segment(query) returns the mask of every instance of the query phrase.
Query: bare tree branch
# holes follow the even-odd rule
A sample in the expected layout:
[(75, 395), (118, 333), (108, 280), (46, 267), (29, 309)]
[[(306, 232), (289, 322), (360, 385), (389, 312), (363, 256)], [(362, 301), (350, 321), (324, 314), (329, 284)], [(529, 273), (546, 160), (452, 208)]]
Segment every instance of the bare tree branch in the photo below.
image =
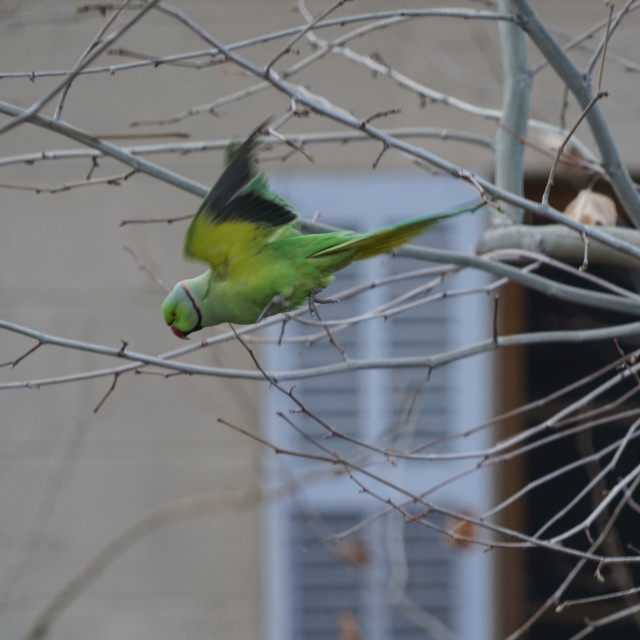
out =
[[(526, 139), (530, 108), (531, 88), (531, 78), (527, 64), (527, 48), (526, 37), (518, 27), (508, 22), (498, 24), (499, 29), (503, 70), (503, 112), (496, 138), (496, 174), (495, 183), (497, 187), (521, 196), (524, 195), (524, 145), (520, 143), (520, 139)], [(491, 221), (498, 226), (509, 223), (522, 222), (523, 210), (509, 205), (506, 209), (507, 216), (502, 218), (493, 212)], [(500, 11), (506, 15), (514, 15), (514, 4), (509, 0), (499, 0)]]
[[(521, 26), (529, 35), (559, 76), (567, 85), (584, 111), (594, 97), (594, 91), (588, 79), (578, 70), (552, 36), (532, 8), (528, 0), (513, 0), (522, 20)], [(588, 110), (587, 119), (602, 156), (604, 168), (616, 193), (636, 227), (640, 227), (640, 199), (629, 174), (622, 162), (606, 121), (598, 104)]]

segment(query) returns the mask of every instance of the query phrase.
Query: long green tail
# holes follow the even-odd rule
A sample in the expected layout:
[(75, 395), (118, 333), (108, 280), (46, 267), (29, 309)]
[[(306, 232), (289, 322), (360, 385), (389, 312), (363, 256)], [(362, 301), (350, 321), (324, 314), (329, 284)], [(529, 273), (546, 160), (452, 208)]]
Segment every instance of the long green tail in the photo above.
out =
[(322, 257), (339, 254), (344, 252), (352, 253), (351, 260), (363, 260), (382, 253), (388, 252), (408, 242), (442, 219), (466, 213), (474, 212), (486, 204), (486, 201), (475, 201), (457, 208), (433, 213), (415, 218), (387, 227), (361, 235), (357, 236), (331, 248), (319, 252), (313, 257)]

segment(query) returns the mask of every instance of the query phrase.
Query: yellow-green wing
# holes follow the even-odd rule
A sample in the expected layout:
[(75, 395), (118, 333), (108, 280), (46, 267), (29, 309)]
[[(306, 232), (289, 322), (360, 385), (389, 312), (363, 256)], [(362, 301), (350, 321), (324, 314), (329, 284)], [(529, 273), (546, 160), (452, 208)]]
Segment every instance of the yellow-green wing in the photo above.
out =
[(228, 164), (218, 180), (206, 196), (186, 232), (184, 250), (187, 255), (210, 264), (213, 270), (225, 278), (230, 267), (248, 269), (252, 260), (265, 244), (277, 238), (300, 233), (295, 224), (297, 216), (283, 199), (269, 191), (266, 181), (259, 172), (255, 152), (257, 136), (264, 123), (250, 135), (247, 140), (230, 154)]

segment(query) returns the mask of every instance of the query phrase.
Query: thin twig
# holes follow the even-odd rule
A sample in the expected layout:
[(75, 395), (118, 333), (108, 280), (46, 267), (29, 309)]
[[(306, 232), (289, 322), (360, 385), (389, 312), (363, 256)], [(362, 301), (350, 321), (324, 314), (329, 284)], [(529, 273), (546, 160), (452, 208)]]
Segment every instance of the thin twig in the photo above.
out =
[[(606, 21), (605, 34), (598, 46), (596, 48), (586, 68), (585, 73), (586, 78), (591, 76), (599, 57), (602, 53), (603, 58), (607, 51), (608, 43), (610, 36), (617, 28), (626, 14), (632, 9), (632, 5), (638, 0), (628, 0), (612, 23), (612, 15), (615, 7), (613, 2), (609, 3), (609, 13)], [(601, 61), (598, 83), (598, 89), (600, 89), (602, 76), (603, 63)]]
[(350, 0), (338, 0), (333, 5), (329, 6), (326, 10), (322, 12), (314, 19), (308, 22), (307, 26), (296, 34), (265, 66), (265, 70), (267, 70), (273, 66), (279, 59), (290, 52), (294, 44), (300, 40), (306, 34), (313, 29), (330, 14), (332, 13)]
[[(608, 44), (611, 33), (612, 32), (611, 21), (614, 9), (614, 5), (611, 1), (609, 8), (608, 20), (605, 32), (604, 42), (602, 48), (602, 54), (597, 83), (597, 93), (601, 91), (604, 67)], [(624, 9), (618, 17), (618, 24), (624, 14)], [(635, 0), (629, 0), (629, 2), (633, 2)], [(595, 55), (593, 60), (597, 59)]]
[(550, 192), (554, 182), (555, 172), (560, 158), (563, 154), (566, 146), (582, 121), (586, 117), (598, 100), (608, 96), (608, 91), (598, 91), (587, 105), (561, 143), (558, 148), (551, 168), (546, 186), (541, 201), (543, 205), (548, 205)]
[(94, 414), (97, 413), (109, 396), (111, 395), (115, 388), (118, 380), (118, 374), (114, 374), (112, 383), (108, 390), (102, 398), (94, 408), (93, 411)]
[[(125, 0), (124, 4), (120, 5), (113, 14), (106, 22), (89, 44), (78, 60), (77, 64), (68, 72), (69, 81), (62, 89), (59, 100), (54, 113), (53, 119), (58, 120), (60, 119), (65, 100), (72, 83), (72, 75), (94, 48), (100, 44), (102, 38), (108, 29), (123, 11), (129, 7), (132, 0)], [(140, 9), (144, 7), (144, 5), (140, 5)]]
[(56, 194), (69, 191), (77, 188), (93, 186), (100, 184), (105, 184), (111, 186), (121, 186), (122, 182), (127, 180), (137, 172), (136, 168), (126, 173), (98, 178), (94, 178), (88, 177), (82, 181), (72, 182), (68, 182), (61, 186), (57, 187), (49, 187), (10, 183), (0, 183), (0, 188), (30, 191), (39, 194), (43, 193)]
[[(532, 615), (515, 631), (506, 638), (506, 640), (515, 640), (520, 637), (547, 611), (559, 604), (559, 600), (571, 583), (587, 562), (586, 558), (581, 558), (555, 591), (536, 612)], [(592, 553), (598, 548), (613, 526), (628, 499), (626, 497), (619, 502), (604, 528), (598, 537), (589, 547), (588, 553)], [(632, 486), (632, 493), (640, 482), (640, 474), (635, 479)]]
[(136, 262), (139, 270), (145, 273), (157, 284), (165, 291), (168, 292), (171, 290), (171, 286), (166, 282), (157, 274), (150, 268), (146, 265), (144, 263), (132, 248), (128, 246), (123, 246), (123, 249), (131, 255)]
[(49, 90), (36, 102), (22, 113), (16, 116), (6, 124), (0, 127), (0, 135), (4, 134), (19, 124), (32, 118), (61, 91), (72, 82), (81, 70), (85, 68), (105, 50), (123, 35), (160, 1), (158, 0), (148, 0), (148, 2), (128, 21), (118, 30), (110, 35), (97, 45), (75, 65), (73, 69), (69, 71), (64, 79)]
[(43, 345), (42, 341), (38, 341), (35, 346), (29, 349), (16, 359), (2, 363), (0, 364), (0, 368), (5, 367), (11, 365), (11, 368), (15, 368), (21, 361), (25, 359), (33, 353)]

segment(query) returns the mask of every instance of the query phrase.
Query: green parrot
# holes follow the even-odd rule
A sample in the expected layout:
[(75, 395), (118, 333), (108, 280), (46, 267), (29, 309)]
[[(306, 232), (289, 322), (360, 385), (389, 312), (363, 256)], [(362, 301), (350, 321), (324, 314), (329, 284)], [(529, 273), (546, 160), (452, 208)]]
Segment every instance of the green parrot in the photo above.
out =
[(480, 208), (484, 202), (445, 212), (434, 213), (361, 235), (347, 231), (302, 235), (297, 224), (298, 216), (284, 199), (272, 192), (258, 166), (256, 156), (257, 139), (264, 122), (242, 144), (232, 143), (226, 151), (227, 164), (221, 176), (206, 196), (187, 229), (184, 246), (185, 254), (209, 264), (209, 269), (200, 276), (179, 282), (163, 302), (163, 317), (175, 335), (183, 339), (193, 332), (225, 322), (240, 324), (255, 323), (270, 315), (295, 309), (330, 283), (334, 273), (352, 263), (396, 248), (421, 233), (441, 218), (453, 216)]

